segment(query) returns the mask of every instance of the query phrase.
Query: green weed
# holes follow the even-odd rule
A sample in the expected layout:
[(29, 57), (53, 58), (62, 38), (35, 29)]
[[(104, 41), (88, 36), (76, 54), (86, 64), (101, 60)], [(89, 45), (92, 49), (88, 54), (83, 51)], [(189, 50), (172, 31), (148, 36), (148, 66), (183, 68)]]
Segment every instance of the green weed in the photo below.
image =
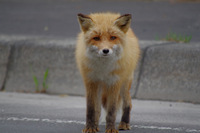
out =
[(35, 89), (36, 93), (46, 93), (47, 88), (48, 90), (47, 80), (49, 71), (50, 70), (46, 69), (45, 73), (44, 73), (42, 85), (42, 89), (40, 90), (39, 86), (39, 82), (37, 77), (34, 75), (33, 74), (33, 78), (35, 85)]
[(165, 38), (161, 38), (161, 39), (160, 38), (157, 34), (155, 38), (157, 40), (161, 40), (176, 42), (181, 43), (189, 43), (191, 41), (192, 37), (191, 35), (187, 36), (188, 35), (183, 35), (172, 32), (169, 32), (166, 36)]
[(38, 92), (39, 92), (39, 83), (37, 78), (34, 74), (33, 78), (35, 85), (35, 91)]
[(49, 70), (47, 68), (44, 74), (43, 81), (43, 85), (42, 92), (44, 92), (45, 94), (46, 90), (47, 88), (48, 90), (48, 86), (46, 82), (47, 80)]

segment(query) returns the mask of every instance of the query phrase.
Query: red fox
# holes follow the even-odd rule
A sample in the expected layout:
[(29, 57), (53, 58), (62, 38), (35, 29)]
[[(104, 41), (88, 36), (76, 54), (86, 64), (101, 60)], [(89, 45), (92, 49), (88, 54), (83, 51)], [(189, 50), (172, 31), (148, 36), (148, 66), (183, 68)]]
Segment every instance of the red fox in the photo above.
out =
[(120, 14), (112, 13), (95, 13), (88, 15), (78, 14), (78, 18), (81, 30), (81, 32), (78, 36), (77, 40), (76, 53), (76, 61), (84, 82), (86, 90), (86, 101), (87, 105), (86, 124), (85, 128), (81, 131), (84, 133), (95, 133), (99, 131), (98, 125), (101, 112), (101, 105), (103, 106), (106, 112), (106, 133), (118, 133), (118, 131), (115, 127), (115, 123), (117, 111), (122, 106), (122, 116), (121, 121), (118, 127), (119, 130), (130, 130), (130, 114), (132, 106), (131, 103), (131, 97), (129, 92), (133, 78), (133, 74), (137, 64), (139, 56), (140, 51), (137, 39), (130, 27), (131, 21), (131, 15), (127, 14), (120, 16)]

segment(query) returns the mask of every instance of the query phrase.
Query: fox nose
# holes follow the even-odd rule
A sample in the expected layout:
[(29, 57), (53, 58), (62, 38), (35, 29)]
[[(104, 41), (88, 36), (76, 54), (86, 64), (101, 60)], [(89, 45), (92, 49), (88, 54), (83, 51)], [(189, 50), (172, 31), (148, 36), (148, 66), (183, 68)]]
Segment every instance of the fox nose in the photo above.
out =
[(110, 53), (109, 52), (109, 49), (103, 49), (103, 53), (106, 54)]

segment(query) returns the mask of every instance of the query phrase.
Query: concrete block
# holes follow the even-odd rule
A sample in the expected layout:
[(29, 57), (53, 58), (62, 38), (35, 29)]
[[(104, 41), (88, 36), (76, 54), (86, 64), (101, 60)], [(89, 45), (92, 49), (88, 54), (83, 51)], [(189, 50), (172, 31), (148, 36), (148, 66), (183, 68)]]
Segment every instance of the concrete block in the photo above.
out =
[(49, 70), (47, 80), (47, 93), (58, 94), (64, 94), (83, 95), (85, 94), (85, 90), (75, 63), (74, 55), (75, 45), (75, 41), (70, 39), (61, 41), (57, 40), (42, 40), (36, 39), (38, 40), (26, 40), (18, 41), (13, 44), (13, 49), (12, 51), (10, 64), (6, 86), (6, 91), (16, 91), (31, 92), (35, 92), (36, 88), (33, 78), (33, 75), (37, 77), (39, 84), (39, 88), (41, 91), (45, 71), (48, 69)]
[(138, 91), (135, 98), (146, 99), (169, 100), (177, 101), (181, 101), (200, 102), (200, 48), (200, 44), (167, 44), (169, 45), (164, 45), (152, 46), (147, 49), (144, 56), (144, 60), (142, 65), (140, 79), (138, 87)]
[(0, 90), (3, 89), (3, 85), (5, 81), (7, 70), (7, 68), (9, 57), (11, 47), (8, 43), (2, 42), (0, 42)]
[(144, 54), (147, 48), (153, 46), (159, 45), (167, 43), (168, 42), (162, 41), (139, 41), (140, 51), (141, 49), (140, 54), (140, 56), (137, 67), (134, 73), (134, 78), (131, 86), (130, 93), (133, 99), (134, 97), (135, 99), (138, 87), (139, 83), (138, 85), (140, 79), (141, 69), (142, 63), (144, 58)]

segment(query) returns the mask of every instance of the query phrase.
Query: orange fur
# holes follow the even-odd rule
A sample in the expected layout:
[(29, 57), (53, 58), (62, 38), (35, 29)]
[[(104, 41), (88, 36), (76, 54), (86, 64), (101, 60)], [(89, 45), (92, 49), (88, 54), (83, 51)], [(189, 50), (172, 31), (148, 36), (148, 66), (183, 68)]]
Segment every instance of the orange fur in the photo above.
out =
[(119, 129), (125, 130), (130, 129), (129, 123), (130, 119), (131, 101), (131, 97), (129, 92), (133, 78), (133, 74), (137, 64), (140, 52), (137, 39), (130, 27), (131, 16), (128, 14), (120, 16), (120, 14), (108, 13), (97, 13), (95, 14), (90, 14), (89, 16), (81, 14), (78, 15), (80, 25), (82, 32), (78, 36), (77, 41), (76, 54), (76, 58), (77, 64), (85, 84), (86, 89), (87, 105), (86, 128), (82, 131), (85, 133), (92, 133), (98, 131), (98, 123), (101, 110), (101, 103), (107, 112), (106, 121), (106, 132), (112, 131), (116, 133), (118, 132), (115, 128), (114, 124), (115, 122), (116, 112), (122, 100), (123, 106), (123, 114)]

